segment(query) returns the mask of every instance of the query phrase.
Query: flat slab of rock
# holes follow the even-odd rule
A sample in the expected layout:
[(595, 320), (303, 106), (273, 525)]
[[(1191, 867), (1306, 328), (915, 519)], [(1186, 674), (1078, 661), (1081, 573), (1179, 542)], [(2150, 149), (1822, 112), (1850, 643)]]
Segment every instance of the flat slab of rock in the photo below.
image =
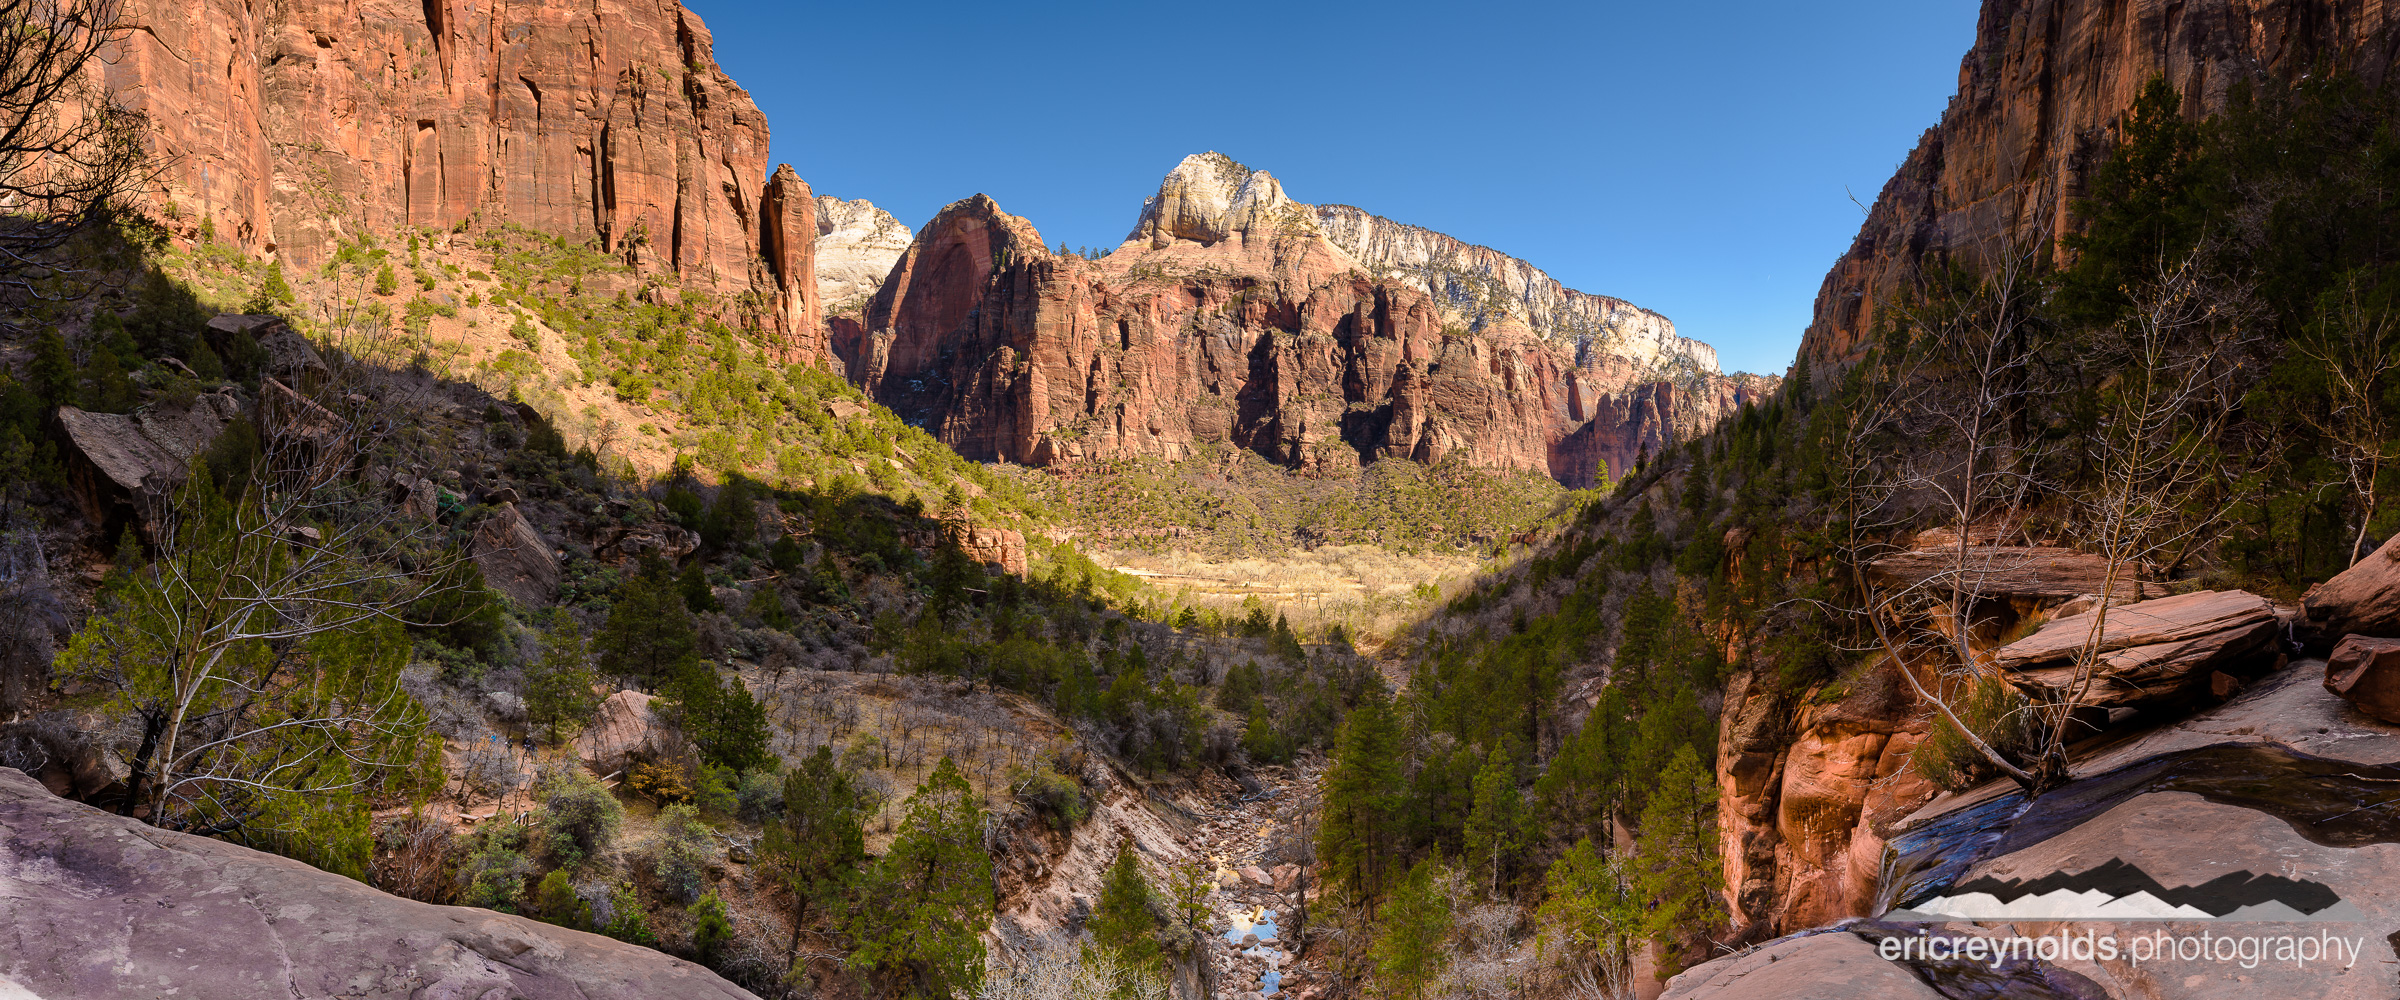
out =
[[(2129, 707), (2171, 702), (2199, 695), (2219, 671), (2232, 671), (2254, 662), (2271, 649), (2282, 625), (2271, 615), (2248, 625), (2183, 640), (2137, 646), (2103, 654), (2092, 677), (2086, 679), (2075, 699), (2079, 704), (2107, 707)], [(2064, 697), (2075, 684), (2076, 667), (2069, 661), (2009, 675), (2021, 687), (2038, 689), (2051, 696)]]
[(2340, 641), (2326, 662), (2323, 684), (2325, 689), (2344, 699), (2364, 713), (2384, 722), (2400, 723), (2400, 640), (2356, 635), (2351, 635)]
[[(2179, 644), (2216, 634), (2255, 629), (2259, 623), (2275, 621), (2274, 607), (2267, 599), (2244, 591), (2201, 591), (2106, 609), (2099, 649), (2103, 653), (2162, 644)], [(2054, 620), (2030, 636), (1994, 651), (1993, 662), (2004, 670), (2020, 671), (2053, 661), (2073, 659), (2090, 637), (2095, 617), (2104, 612), (2097, 610)], [(2188, 656), (2188, 651), (2154, 651), (2129, 659), (2127, 665), (2143, 660)]]
[(2396, 535), (2370, 555), (2335, 576), (2310, 588), (2302, 600), (2308, 623), (2322, 635), (2332, 637), (2354, 634), (2383, 637), (2400, 637), (2400, 535)]
[(17, 770), (0, 768), (0, 920), (12, 929), (4, 947), (6, 976), (34, 996), (86, 1000), (148, 1000), (167, 995), (215, 1000), (290, 1000), (295, 997), (413, 998), (578, 997), (587, 1000), (754, 1000), (753, 996), (700, 966), (612, 939), (475, 908), (430, 905), (400, 898), (289, 859), (210, 839), (169, 832), (57, 797)]
[[(1881, 584), (1897, 587), (1934, 586), (1946, 591), (1954, 582), (1971, 592), (1986, 597), (2066, 598), (2101, 592), (2107, 576), (2107, 561), (2101, 556), (2065, 547), (2039, 546), (1968, 545), (1963, 552), (1955, 546), (1923, 547), (1873, 560), (1868, 570)], [(2122, 600), (2156, 597), (2166, 593), (2160, 584), (2119, 579), (2113, 593)]]
[(1670, 979), (1659, 1000), (1942, 1000), (1943, 996), (1905, 967), (1882, 959), (1864, 939), (1847, 932), (1836, 931), (1792, 937), (1770, 942), (1756, 949), (1699, 965)]

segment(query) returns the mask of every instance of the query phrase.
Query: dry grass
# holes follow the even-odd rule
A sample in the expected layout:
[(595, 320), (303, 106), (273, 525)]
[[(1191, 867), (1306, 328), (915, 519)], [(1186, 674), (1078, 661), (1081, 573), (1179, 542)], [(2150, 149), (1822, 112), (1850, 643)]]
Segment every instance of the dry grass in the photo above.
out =
[(1475, 554), (1448, 552), (1407, 553), (1372, 545), (1345, 545), (1293, 551), (1280, 555), (1219, 560), (1189, 549), (1094, 551), (1095, 562), (1139, 578), (1180, 606), (1187, 605), (1234, 619), (1243, 616), (1247, 600), (1255, 597), (1273, 613), (1284, 614), (1304, 635), (1321, 636), (1338, 623), (1362, 646), (1378, 646), (1469, 583), (1482, 566)]

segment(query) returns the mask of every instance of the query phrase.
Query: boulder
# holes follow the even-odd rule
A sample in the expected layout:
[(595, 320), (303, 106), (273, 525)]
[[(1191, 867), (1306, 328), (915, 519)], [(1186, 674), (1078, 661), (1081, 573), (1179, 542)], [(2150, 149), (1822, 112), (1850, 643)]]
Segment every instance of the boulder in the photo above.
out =
[(631, 755), (643, 748), (650, 739), (653, 722), (650, 707), (653, 696), (637, 691), (621, 690), (604, 700), (591, 723), (576, 738), (574, 742), (579, 759), (595, 773), (605, 776), (625, 767)]
[(2310, 588), (2301, 601), (2310, 627), (2319, 636), (2326, 639), (2353, 634), (2400, 638), (2400, 535), (2396, 535), (2371, 554), (2339, 574)]
[(2351, 635), (2340, 641), (2326, 662), (2323, 686), (2368, 715), (2385, 722), (2400, 723), (2400, 639)]
[(429, 479), (419, 477), (409, 482), (402, 507), (405, 515), (420, 521), (433, 521), (439, 514), (439, 488)]
[(305, 864), (224, 842), (160, 829), (55, 796), (21, 772), (0, 768), (0, 920), (10, 927), (6, 972), (0, 994), (107, 1000), (176, 996), (234, 1000), (303, 997), (415, 998), (578, 997), (588, 1000), (642, 1000), (659, 997), (737, 1000), (753, 996), (698, 965), (613, 939), (481, 909), (427, 904), (401, 898)]
[(473, 556), (483, 572), (487, 585), (526, 607), (547, 605), (555, 598), (561, 572), (559, 562), (553, 550), (513, 503), (503, 503), (478, 527), (474, 539)]
[(2035, 634), (1994, 652), (1993, 659), (2017, 686), (2043, 698), (2073, 697), (2077, 704), (2105, 708), (2146, 706), (2185, 700), (2227, 687), (2214, 679), (2221, 673), (2230, 678), (2271, 650), (2282, 627), (2269, 601), (2242, 591), (2205, 591), (2108, 609), (2103, 627), (2099, 659), (2090, 677), (2078, 684), (2074, 659), (2089, 638), (2097, 610), (2058, 618)]
[(1028, 570), (1024, 536), (1018, 530), (976, 526), (962, 522), (950, 522), (946, 527), (950, 537), (968, 557), (1006, 573), (1023, 576)]
[(184, 406), (157, 405), (132, 415), (96, 413), (69, 406), (59, 407), (57, 417), (66, 439), (70, 487), (86, 521), (105, 530), (130, 521), (146, 523), (149, 501), (166, 497), (187, 478), (191, 459), (209, 446), (241, 413), (241, 406), (229, 395), (206, 392)]
[(701, 541), (697, 533), (673, 524), (657, 522), (648, 524), (620, 528), (597, 547), (595, 554), (600, 560), (621, 563), (634, 562), (648, 555), (672, 563), (698, 549)]
[[(2273, 604), (2264, 598), (2241, 590), (2224, 591), (2200, 591), (2106, 609), (2099, 649), (2103, 653), (2153, 645), (2178, 643), (2223, 632), (2248, 629), (2275, 619)], [(2071, 659), (2089, 639), (2095, 616), (2103, 613), (2098, 610), (2056, 618), (2031, 635), (1992, 652), (1993, 664), (2008, 670), (2020, 670), (2051, 661)]]

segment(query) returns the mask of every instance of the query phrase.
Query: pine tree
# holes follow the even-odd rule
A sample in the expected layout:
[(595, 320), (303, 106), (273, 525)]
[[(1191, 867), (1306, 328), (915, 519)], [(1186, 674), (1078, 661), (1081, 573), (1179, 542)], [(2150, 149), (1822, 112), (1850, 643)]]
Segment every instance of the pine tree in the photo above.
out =
[(1441, 969), (1445, 957), (1444, 944), (1452, 925), (1451, 899), (1445, 894), (1438, 862), (1430, 858), (1419, 862), (1399, 883), (1379, 915), (1379, 930), (1372, 952), (1378, 976), (1394, 996), (1423, 997), (1425, 987)]
[(1489, 890), (1497, 899), (1513, 867), (1515, 855), (1522, 841), (1522, 830), (1525, 820), (1514, 767), (1507, 750), (1492, 751), (1474, 783), (1473, 800), (1463, 834), (1471, 869), (1486, 876)]
[(767, 825), (761, 850), (794, 898), (794, 931), (790, 951), (795, 957), (812, 908), (822, 912), (833, 910), (865, 861), (864, 830), (868, 801), (852, 774), (838, 765), (829, 747), (822, 745), (785, 777), (783, 814)]
[(907, 816), (888, 853), (870, 870), (867, 894), (877, 905), (857, 907), (851, 963), (887, 977), (897, 993), (913, 998), (944, 998), (972, 992), (981, 976), (986, 954), (979, 935), (988, 924), (995, 904), (992, 862), (982, 843), (983, 812), (977, 795), (951, 759), (946, 756), (906, 803)]
[(1722, 918), (1715, 889), (1723, 882), (1711, 828), (1718, 794), (1713, 776), (1689, 744), (1679, 746), (1658, 778), (1656, 787), (1642, 813), (1636, 845), (1637, 885), (1651, 904), (1648, 931), (1654, 940), (1665, 943), (1712, 929)]
[(694, 614), (720, 610), (720, 605), (707, 578), (704, 565), (696, 560), (676, 581), (675, 585), (688, 611)]
[(575, 619), (562, 610), (555, 615), (551, 626), (544, 634), (542, 656), (528, 669), (525, 692), (529, 721), (548, 730), (551, 742), (558, 743), (563, 732), (571, 734), (593, 715), (601, 700), (594, 689), (595, 679), (590, 666), (589, 645)]
[(737, 675), (719, 677), (715, 669), (702, 660), (685, 663), (669, 682), (666, 694), (670, 700), (660, 713), (688, 737), (707, 762), (741, 771), (764, 767), (774, 759), (768, 747), (771, 736), (764, 708)]
[(693, 946), (702, 963), (713, 965), (720, 951), (734, 937), (734, 929), (725, 904), (716, 893), (705, 894), (685, 910), (693, 925)]
[(36, 336), (31, 360), (28, 367), (28, 380), (35, 393), (45, 405), (56, 406), (73, 402), (77, 394), (77, 368), (70, 350), (62, 336), (55, 330), (45, 330)]
[(619, 589), (613, 606), (596, 642), (601, 651), (598, 665), (605, 675), (634, 677), (654, 683), (670, 678), (686, 664), (698, 661), (698, 644), (695, 623), (682, 598), (666, 578), (664, 564), (653, 564)]
[(1399, 768), (1400, 734), (1390, 708), (1378, 692), (1371, 692), (1344, 722), (1333, 764), (1324, 776), (1324, 806), (1319, 833), (1319, 856), (1326, 864), (1326, 881), (1370, 906), (1382, 890), (1399, 825), (1397, 813), (1404, 783)]
[(1152, 910), (1153, 891), (1142, 869), (1138, 856), (1128, 841), (1122, 844), (1115, 860), (1105, 873), (1102, 891), (1090, 926), (1095, 939), (1125, 965), (1147, 971), (1155, 968), (1160, 957), (1156, 920)]

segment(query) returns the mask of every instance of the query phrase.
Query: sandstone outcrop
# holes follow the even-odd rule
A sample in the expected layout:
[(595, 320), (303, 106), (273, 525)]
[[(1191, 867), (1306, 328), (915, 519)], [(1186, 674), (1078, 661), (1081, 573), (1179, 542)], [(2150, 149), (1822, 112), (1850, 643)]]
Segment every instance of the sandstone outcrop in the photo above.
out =
[(438, 0), (400, 6), (297, 0), (269, 8), (230, 0), (145, 6), (140, 27), (94, 72), (119, 101), (150, 114), (153, 151), (167, 167), (145, 192), (155, 213), (191, 230), (207, 219), (220, 238), (302, 269), (318, 267), (343, 238), (512, 224), (571, 238), (590, 238), (630, 262), (638, 277), (662, 276), (730, 301), (754, 291), (773, 302), (772, 314), (751, 317), (788, 338), (783, 350), (797, 360), (822, 353), (808, 302), (813, 199), (803, 185), (769, 182), (767, 123), (749, 96), (714, 64), (710, 32), (697, 16), (674, 0), (600, 0), (587, 4), (496, 4)]
[(425, 904), (389, 895), (353, 880), (229, 843), (163, 830), (58, 797), (18, 771), (0, 768), (0, 917), (12, 928), (5, 982), (42, 997), (151, 998), (166, 995), (231, 999), (338, 996), (384, 998), (578, 997), (599, 1000), (669, 997), (733, 1000), (753, 996), (699, 966), (613, 939), (481, 909)]
[(67, 443), (67, 471), (71, 490), (86, 522), (110, 533), (126, 523), (147, 524), (152, 504), (165, 498), (188, 477), (191, 459), (209, 446), (228, 425), (241, 416), (241, 406), (231, 395), (205, 392), (185, 405), (162, 404), (133, 415), (88, 412), (72, 406), (61, 406), (56, 413)]
[(2235, 83), (2263, 78), (2294, 80), (2335, 59), (2372, 85), (2384, 81), (2393, 61), (2392, 33), (2400, 8), (2372, 4), (2336, 12), (2326, 4), (2261, 4), (2224, 0), (2161, 5), (2130, 0), (1991, 0), (1983, 5), (1973, 46), (1960, 62), (1959, 87), (1938, 124), (1927, 131), (1879, 195), (1858, 235), (1824, 280), (1799, 356), (1817, 366), (1854, 361), (1868, 346), (1878, 306), (1907, 283), (1917, 261), (1930, 252), (1984, 258), (2013, 242), (2054, 237), (2070, 232), (2070, 207), (2110, 140), (2109, 131), (2149, 79), (2162, 75), (2184, 95), (2187, 114), (2221, 109)]
[(521, 513), (515, 503), (503, 502), (478, 527), (473, 540), (473, 556), (483, 574), (486, 584), (527, 608), (547, 606), (555, 599), (562, 570), (550, 545)]
[[(2275, 620), (2274, 606), (2266, 599), (2242, 590), (2200, 591), (2106, 609), (2097, 651), (2104, 654), (2178, 643), (2251, 628)], [(2055, 619), (2030, 636), (1996, 650), (1991, 659), (2001, 669), (2020, 670), (2046, 662), (2072, 658), (2087, 642), (2100, 610)]]
[(2338, 644), (2326, 661), (2323, 687), (2368, 715), (2386, 722), (2400, 723), (2400, 640), (2352, 635)]
[(2309, 626), (2326, 641), (2353, 633), (2400, 638), (2400, 536), (2396, 536), (2363, 559), (2329, 579), (2310, 588), (2302, 600)]
[(1542, 471), (1570, 485), (1589, 485), (1698, 432), (1774, 388), (1772, 379), (1665, 378), (1641, 359), (1596, 353), (1583, 365), (1574, 346), (1545, 339), (1515, 315), (1492, 315), (1476, 330), (1445, 317), (1441, 303), (1409, 281), (1380, 279), (1324, 236), (1312, 207), (1291, 201), (1273, 177), (1213, 154), (1187, 158), (1163, 182), (1123, 246), (1099, 261), (1050, 254), (1032, 226), (981, 195), (949, 206), (920, 232), (870, 304), (857, 342), (834, 341), (848, 371), (873, 397), (971, 458), (1046, 466), (1134, 457), (1183, 458), (1215, 444), (1251, 450), (1294, 469), (1337, 476), (1386, 458)]
[(648, 745), (653, 733), (652, 695), (632, 690), (620, 690), (603, 701), (591, 724), (576, 736), (574, 742), (579, 760), (599, 775), (608, 775), (627, 766), (633, 754), (644, 749)]

